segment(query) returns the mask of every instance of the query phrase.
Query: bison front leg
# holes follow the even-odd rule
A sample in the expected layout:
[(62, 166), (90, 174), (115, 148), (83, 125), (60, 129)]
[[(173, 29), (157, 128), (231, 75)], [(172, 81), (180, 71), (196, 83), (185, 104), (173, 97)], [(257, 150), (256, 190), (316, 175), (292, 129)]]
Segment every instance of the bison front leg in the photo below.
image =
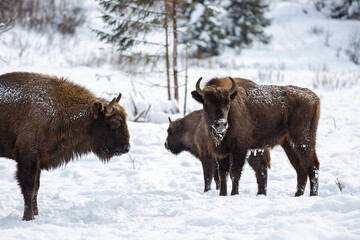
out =
[(239, 182), (244, 164), (245, 162), (246, 155), (246, 151), (237, 151), (233, 153), (232, 152), (231, 161), (230, 174), (232, 181), (232, 188), (231, 195), (235, 195), (239, 194), (239, 189), (238, 191), (239, 186)]
[(216, 185), (216, 190), (219, 190), (220, 188), (220, 180), (218, 172), (218, 167), (219, 167), (217, 163), (215, 165), (214, 174), (214, 178)]
[(23, 220), (29, 221), (34, 219), (33, 202), (35, 192), (36, 180), (36, 176), (38, 165), (34, 162), (28, 162), (20, 160), (17, 165), (17, 175), (16, 173), (17, 180), (22, 192), (24, 200), (24, 211)]
[(207, 159), (201, 159), (202, 167), (203, 167), (204, 185), (204, 192), (206, 192), (210, 190), (211, 188), (212, 178), (214, 177), (215, 165), (215, 160), (214, 160), (210, 157), (205, 158)]
[(218, 159), (218, 173), (220, 184), (220, 191), (219, 195), (222, 196), (227, 196), (227, 178), (229, 170), (230, 164), (229, 157), (228, 157), (224, 159)]

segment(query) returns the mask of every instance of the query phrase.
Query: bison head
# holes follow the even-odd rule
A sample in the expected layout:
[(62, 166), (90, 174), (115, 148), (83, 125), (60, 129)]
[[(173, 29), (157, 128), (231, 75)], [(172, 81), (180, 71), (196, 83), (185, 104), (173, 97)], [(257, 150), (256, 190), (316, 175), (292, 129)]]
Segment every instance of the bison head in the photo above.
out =
[(182, 136), (184, 129), (184, 125), (182, 121), (180, 120), (176, 120), (173, 123), (169, 117), (169, 126), (168, 131), (167, 129), (168, 135), (165, 144), (165, 148), (170, 151), (174, 154), (178, 154), (184, 150), (184, 145), (183, 145), (181, 136)]
[(128, 152), (130, 147), (129, 140), (129, 134), (127, 125), (126, 120), (126, 114), (124, 110), (118, 103), (121, 97), (121, 93), (117, 98), (115, 98), (110, 102), (105, 101), (102, 99), (98, 100), (93, 103), (93, 113), (94, 119), (92, 129), (92, 145), (93, 151), (101, 160), (106, 161), (115, 155), (120, 155)]
[(228, 126), (228, 115), (230, 107), (231, 100), (233, 100), (237, 94), (236, 88), (237, 86), (234, 80), (231, 77), (229, 82), (224, 82), (225, 79), (214, 79), (208, 83), (204, 89), (200, 89), (200, 82), (202, 78), (200, 78), (196, 84), (196, 91), (191, 92), (194, 99), (203, 104), (204, 115), (208, 125), (210, 128), (214, 138), (215, 145), (218, 146), (221, 142), (225, 136)]

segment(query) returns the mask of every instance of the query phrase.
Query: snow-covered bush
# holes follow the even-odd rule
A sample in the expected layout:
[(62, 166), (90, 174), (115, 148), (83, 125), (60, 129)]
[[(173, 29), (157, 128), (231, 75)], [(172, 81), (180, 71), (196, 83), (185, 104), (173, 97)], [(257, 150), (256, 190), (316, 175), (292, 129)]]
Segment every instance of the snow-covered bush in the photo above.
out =
[(158, 99), (149, 100), (142, 97), (144, 95), (140, 94), (136, 97), (132, 95), (128, 98), (124, 99), (122, 104), (126, 110), (128, 114), (128, 120), (136, 122), (147, 122), (160, 123), (164, 123), (168, 122), (168, 116), (171, 114), (175, 114), (179, 108), (178, 103), (174, 99), (166, 101), (162, 101)]
[(316, 0), (315, 2), (315, 6), (318, 11), (320, 11), (333, 18), (350, 19), (356, 19), (360, 20), (360, 1), (356, 0)]
[(355, 63), (356, 64), (360, 64), (360, 32), (357, 30), (356, 30), (352, 32), (349, 37), (349, 43), (348, 47), (345, 52), (351, 61)]
[(28, 29), (33, 29), (39, 32), (52, 32), (57, 31), (63, 34), (68, 34), (73, 35), (77, 27), (81, 26), (85, 21), (85, 16), (83, 12), (83, 8), (81, 6), (80, 1), (60, 0), (47, 1), (35, 0), (5, 0), (0, 2), (0, 19), (15, 19), (15, 24)]

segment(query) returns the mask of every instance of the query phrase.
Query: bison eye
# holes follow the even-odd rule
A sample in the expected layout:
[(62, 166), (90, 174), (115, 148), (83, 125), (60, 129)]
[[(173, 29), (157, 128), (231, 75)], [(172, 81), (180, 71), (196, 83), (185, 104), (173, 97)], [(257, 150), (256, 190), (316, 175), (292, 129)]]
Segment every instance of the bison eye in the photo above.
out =
[(117, 120), (118, 119), (114, 119), (110, 121), (110, 125), (109, 123), (111, 129), (116, 129), (120, 127), (121, 125), (121, 121)]
[(167, 131), (170, 136), (172, 133), (171, 129), (168, 129)]

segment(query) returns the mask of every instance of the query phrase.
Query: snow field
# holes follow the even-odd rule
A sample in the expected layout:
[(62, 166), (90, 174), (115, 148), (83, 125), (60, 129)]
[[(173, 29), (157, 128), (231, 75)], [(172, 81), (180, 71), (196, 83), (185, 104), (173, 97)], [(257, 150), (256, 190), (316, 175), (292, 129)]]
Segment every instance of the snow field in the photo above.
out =
[[(114, 158), (107, 164), (100, 163), (95, 155), (90, 154), (50, 172), (42, 171), (38, 203), (40, 215), (32, 222), (21, 222), (23, 211), (23, 198), (14, 176), (16, 165), (12, 160), (0, 158), (0, 239), (198, 239), (337, 239), (360, 239), (360, 105), (359, 66), (351, 63), (345, 54), (349, 34), (358, 27), (358, 22), (333, 20), (327, 18), (314, 10), (312, 1), (274, 1), (269, 16), (274, 19), (267, 31), (274, 36), (270, 46), (256, 46), (238, 53), (229, 51), (218, 57), (192, 64), (189, 70), (188, 100), (187, 113), (202, 108), (190, 95), (200, 77), (204, 78), (204, 83), (212, 77), (244, 77), (259, 83), (284, 85), (291, 84), (312, 89), (321, 98), (321, 108), (316, 150), (320, 161), (319, 197), (309, 197), (309, 182), (303, 197), (293, 198), (296, 188), (296, 174), (282, 149), (278, 146), (271, 150), (271, 167), (268, 180), (268, 197), (256, 196), (257, 188), (255, 175), (249, 166), (245, 165), (239, 185), (239, 196), (219, 197), (214, 182), (211, 191), (203, 194), (203, 177), (201, 163), (186, 151), (176, 156), (167, 151), (164, 146), (169, 114), (174, 121), (183, 114), (171, 114), (175, 102), (167, 102), (166, 89), (153, 85), (165, 86), (164, 75), (150, 73), (146, 75), (128, 76), (123, 69), (114, 70), (108, 65), (97, 67), (91, 60), (100, 56), (110, 58), (111, 49), (98, 42), (89, 30), (93, 25), (86, 26), (74, 39), (67, 39), (65, 44), (54, 35), (53, 44), (45, 37), (19, 29), (2, 35), (0, 50), (0, 74), (15, 71), (29, 71), (65, 77), (92, 91), (95, 95), (110, 100), (120, 92), (124, 95), (119, 103), (126, 108), (131, 141), (130, 154)], [(132, 97), (139, 112), (151, 106), (146, 123), (134, 123), (134, 107)], [(325, 33), (315, 36), (310, 30), (315, 26), (322, 28)], [(184, 89), (181, 85), (179, 109), (183, 107)], [(328, 47), (324, 44), (326, 32), (331, 34)], [(92, 5), (91, 15), (98, 14), (96, 6)], [(343, 185), (342, 193), (337, 187), (336, 180)], [(232, 182), (228, 181), (228, 193)], [(315, 89), (316, 79), (320, 81)], [(338, 80), (341, 87), (335, 87)], [(178, 80), (183, 81), (183, 75)]]
[[(322, 109), (318, 132), (317, 152), (320, 162), (320, 180), (319, 197), (309, 197), (308, 185), (304, 196), (297, 198), (292, 197), (296, 187), (296, 174), (281, 148), (277, 147), (271, 151), (272, 167), (269, 172), (268, 187), (268, 197), (256, 196), (257, 185), (254, 174), (246, 164), (240, 183), (240, 196), (219, 197), (213, 182), (211, 192), (203, 193), (203, 183), (201, 163), (187, 152), (174, 156), (163, 147), (168, 124), (140, 123), (129, 122), (131, 141), (130, 157), (126, 155), (114, 158), (107, 164), (101, 164), (94, 155), (89, 155), (62, 168), (49, 172), (43, 171), (38, 201), (40, 214), (34, 222), (21, 222), (23, 207), (22, 197), (13, 176), (15, 169), (15, 162), (5, 159), (0, 160), (0, 233), (8, 239), (63, 238), (70, 237), (74, 239), (108, 239), (166, 238), (170, 236), (177, 239), (238, 239), (242, 237), (248, 239), (304, 239), (357, 239), (360, 235), (360, 187), (359, 178), (360, 164), (357, 160), (360, 156), (358, 144), (360, 136), (358, 128), (360, 121), (354, 111), (354, 99), (357, 95), (357, 89), (345, 91), (341, 95), (330, 92), (320, 92)], [(335, 183), (336, 177), (344, 186), (341, 194)], [(228, 186), (229, 192), (231, 185), (230, 180)]]

